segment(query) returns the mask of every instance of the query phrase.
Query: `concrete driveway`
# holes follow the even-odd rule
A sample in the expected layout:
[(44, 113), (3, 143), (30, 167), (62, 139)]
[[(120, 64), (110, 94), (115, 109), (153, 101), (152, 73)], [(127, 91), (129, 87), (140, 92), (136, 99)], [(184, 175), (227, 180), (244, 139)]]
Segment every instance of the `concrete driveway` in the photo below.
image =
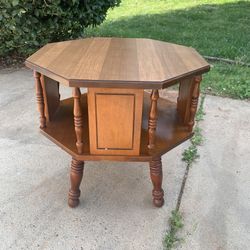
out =
[(207, 96), (205, 103), (205, 120), (200, 124), (202, 128), (205, 139), (204, 145), (199, 148), (200, 158), (190, 171), (182, 201), (180, 211), (184, 214), (185, 223), (184, 229), (181, 235), (185, 242), (178, 248), (188, 250), (192, 249), (203, 250), (243, 250), (250, 249), (250, 103), (245, 101), (232, 100), (232, 99)]
[[(0, 249), (56, 249), (117, 250), (121, 249), (152, 250), (162, 249), (162, 241), (168, 226), (168, 220), (172, 211), (175, 207), (185, 169), (185, 163), (181, 161), (181, 153), (190, 144), (187, 142), (176, 148), (163, 157), (164, 185), (166, 204), (161, 208), (154, 208), (151, 202), (151, 191), (152, 187), (149, 176), (148, 163), (87, 162), (81, 187), (82, 193), (79, 207), (72, 209), (67, 206), (67, 194), (69, 186), (69, 176), (70, 156), (40, 134), (38, 128), (38, 115), (36, 109), (32, 72), (25, 69), (14, 71), (4, 70), (0, 71), (0, 217)], [(206, 140), (203, 146), (199, 148), (201, 158), (191, 169), (181, 206), (185, 225), (181, 235), (185, 241), (178, 247), (182, 249), (247, 249), (250, 245), (250, 173), (249, 169), (250, 155), (250, 102), (207, 96), (205, 103), (206, 116), (202, 125)], [(70, 90), (62, 88), (62, 97), (70, 96)]]

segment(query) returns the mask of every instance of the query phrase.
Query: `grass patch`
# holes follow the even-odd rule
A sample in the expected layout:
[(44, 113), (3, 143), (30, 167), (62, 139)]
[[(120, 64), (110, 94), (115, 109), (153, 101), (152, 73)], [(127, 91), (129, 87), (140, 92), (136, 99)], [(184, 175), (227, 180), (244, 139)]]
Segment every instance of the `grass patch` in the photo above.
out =
[(237, 65), (231, 65), (223, 63), (215, 63), (208, 74), (204, 74), (203, 80), (201, 86), (202, 92), (209, 94), (230, 97), (240, 99), (250, 99), (250, 68)]
[(184, 1), (174, 0), (123, 0), (120, 7), (114, 9), (109, 11), (107, 19), (103, 24), (95, 28), (90, 28), (86, 30), (86, 34), (90, 36), (109, 36), (132, 37), (145, 37), (163, 40), (194, 47), (202, 54), (206, 55), (229, 58), (237, 61), (250, 62), (250, 34), (249, 30), (250, 22), (250, 17), (249, 13), (250, 1), (224, 0), (188, 0)]
[[(85, 31), (87, 36), (105, 36), (128, 37), (144, 37), (162, 40), (194, 47), (203, 55), (226, 58), (241, 62), (250, 63), (250, 17), (249, 13), (250, 5), (250, 1), (222, 0), (188, 0), (184, 1), (174, 0), (123, 0), (121, 6), (109, 11), (107, 19), (102, 25), (94, 28), (89, 28)], [(226, 96), (242, 99), (246, 99), (250, 98), (250, 85), (249, 80), (250, 68), (222, 63), (213, 63), (212, 71), (205, 75), (202, 85), (202, 91), (210, 94)]]

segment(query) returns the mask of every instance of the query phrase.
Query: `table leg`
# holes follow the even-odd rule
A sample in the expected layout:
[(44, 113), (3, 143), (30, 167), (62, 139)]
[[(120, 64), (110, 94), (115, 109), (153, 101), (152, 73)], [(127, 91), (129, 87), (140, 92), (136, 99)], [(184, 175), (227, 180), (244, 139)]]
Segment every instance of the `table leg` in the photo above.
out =
[(40, 78), (41, 76), (41, 74), (35, 71), (34, 70), (34, 74), (36, 85), (36, 98), (37, 100), (38, 110), (40, 114), (40, 128), (45, 128), (46, 126), (45, 110), (44, 105), (44, 99), (42, 86)]
[(188, 123), (189, 129), (189, 131), (192, 131), (195, 121), (195, 115), (197, 110), (199, 95), (200, 91), (199, 89), (202, 78), (201, 76), (195, 76), (194, 79), (193, 86), (193, 90), (191, 99), (190, 112), (190, 118)]
[(73, 208), (74, 207), (78, 206), (79, 202), (80, 193), (80, 189), (79, 189), (83, 175), (84, 163), (83, 161), (79, 161), (73, 158), (72, 159), (71, 166), (70, 179), (71, 183), (71, 187), (69, 191), (68, 198), (68, 205)]
[(203, 78), (199, 75), (188, 78), (187, 78), (181, 81), (180, 84), (179, 91), (179, 95), (177, 101), (177, 107), (178, 113), (184, 125), (187, 126), (188, 130), (191, 132), (193, 128), (195, 120), (195, 116), (197, 109), (199, 94), (199, 86), (202, 79)]
[(148, 148), (151, 149), (155, 147), (155, 135), (157, 124), (157, 101), (159, 97), (159, 93), (158, 90), (152, 90), (151, 97), (151, 104), (149, 116), (148, 125)]
[(81, 93), (79, 88), (73, 88), (74, 107), (74, 111), (73, 109), (74, 115), (74, 122), (76, 137), (77, 140), (76, 143), (77, 150), (79, 154), (82, 154), (83, 150), (83, 118), (81, 104)]
[(164, 202), (164, 192), (162, 188), (162, 166), (161, 157), (153, 159), (149, 164), (150, 166), (150, 172), (151, 180), (153, 184), (153, 189), (152, 193), (153, 197), (153, 202), (156, 207), (160, 207), (163, 206)]

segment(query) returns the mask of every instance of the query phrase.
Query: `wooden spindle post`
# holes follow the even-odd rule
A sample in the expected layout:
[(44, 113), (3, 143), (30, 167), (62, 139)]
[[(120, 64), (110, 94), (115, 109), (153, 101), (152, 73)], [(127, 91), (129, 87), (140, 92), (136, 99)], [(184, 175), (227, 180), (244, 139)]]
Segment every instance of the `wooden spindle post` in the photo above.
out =
[(74, 122), (76, 137), (76, 145), (78, 153), (81, 154), (83, 153), (83, 118), (82, 114), (81, 101), (80, 102), (81, 97), (81, 93), (79, 88), (75, 87), (74, 89), (73, 87), (74, 108), (73, 112), (74, 114)]
[(157, 101), (159, 97), (159, 93), (158, 90), (152, 90), (151, 95), (151, 104), (149, 116), (148, 127), (148, 148), (151, 149), (155, 147), (155, 135), (157, 124)]
[(200, 83), (202, 79), (202, 77), (200, 76), (195, 76), (193, 80), (193, 88), (191, 100), (190, 109), (190, 114), (189, 118), (188, 127), (189, 131), (192, 131), (195, 121), (195, 115), (197, 110), (199, 95), (200, 91), (199, 89)]
[(153, 186), (152, 197), (153, 195), (153, 202), (155, 206), (160, 207), (164, 204), (164, 192), (162, 188), (162, 166), (161, 157), (159, 157), (154, 159), (149, 163), (150, 169), (150, 173), (151, 179)]
[(34, 74), (36, 86), (36, 96), (38, 109), (40, 116), (40, 128), (45, 128), (46, 126), (45, 108), (44, 107), (44, 99), (42, 86), (40, 78), (41, 76), (41, 74), (35, 71), (34, 70)]
[(68, 205), (73, 208), (74, 207), (75, 207), (79, 204), (80, 190), (80, 186), (82, 179), (84, 167), (84, 163), (83, 161), (79, 161), (73, 158), (72, 159), (71, 166), (70, 179), (71, 183), (71, 187), (68, 194)]
[(179, 88), (178, 92), (177, 103), (177, 111), (179, 111), (180, 101), (180, 97), (181, 87), (181, 83), (179, 83), (179, 85), (178, 90)]

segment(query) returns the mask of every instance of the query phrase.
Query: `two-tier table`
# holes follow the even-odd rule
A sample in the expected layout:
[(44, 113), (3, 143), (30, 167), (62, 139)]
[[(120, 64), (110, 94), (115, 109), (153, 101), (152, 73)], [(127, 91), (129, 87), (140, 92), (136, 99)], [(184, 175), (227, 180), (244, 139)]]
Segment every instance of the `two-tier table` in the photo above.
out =
[[(40, 49), (26, 60), (26, 66), (34, 70), (38, 108), (40, 115), (40, 128), (42, 133), (72, 156), (71, 170), (70, 175), (71, 185), (68, 196), (68, 205), (75, 208), (79, 203), (80, 191), (79, 187), (83, 176), (84, 161), (112, 160), (117, 161), (136, 161), (149, 162), (151, 179), (153, 184), (153, 205), (160, 207), (164, 202), (162, 184), (162, 169), (161, 156), (193, 135), (192, 131), (199, 95), (199, 88), (202, 73), (209, 71), (209, 64), (192, 48), (149, 39), (109, 38), (88, 38), (78, 40), (52, 43), (48, 44)], [(175, 84), (179, 84), (179, 95), (176, 103), (160, 98), (157, 90), (166, 88)], [(70, 87), (72, 91), (72, 98), (60, 100), (59, 88), (60, 84)], [(81, 94), (80, 88), (87, 88), (87, 94)], [(152, 90), (151, 95), (145, 92), (145, 88)]]

